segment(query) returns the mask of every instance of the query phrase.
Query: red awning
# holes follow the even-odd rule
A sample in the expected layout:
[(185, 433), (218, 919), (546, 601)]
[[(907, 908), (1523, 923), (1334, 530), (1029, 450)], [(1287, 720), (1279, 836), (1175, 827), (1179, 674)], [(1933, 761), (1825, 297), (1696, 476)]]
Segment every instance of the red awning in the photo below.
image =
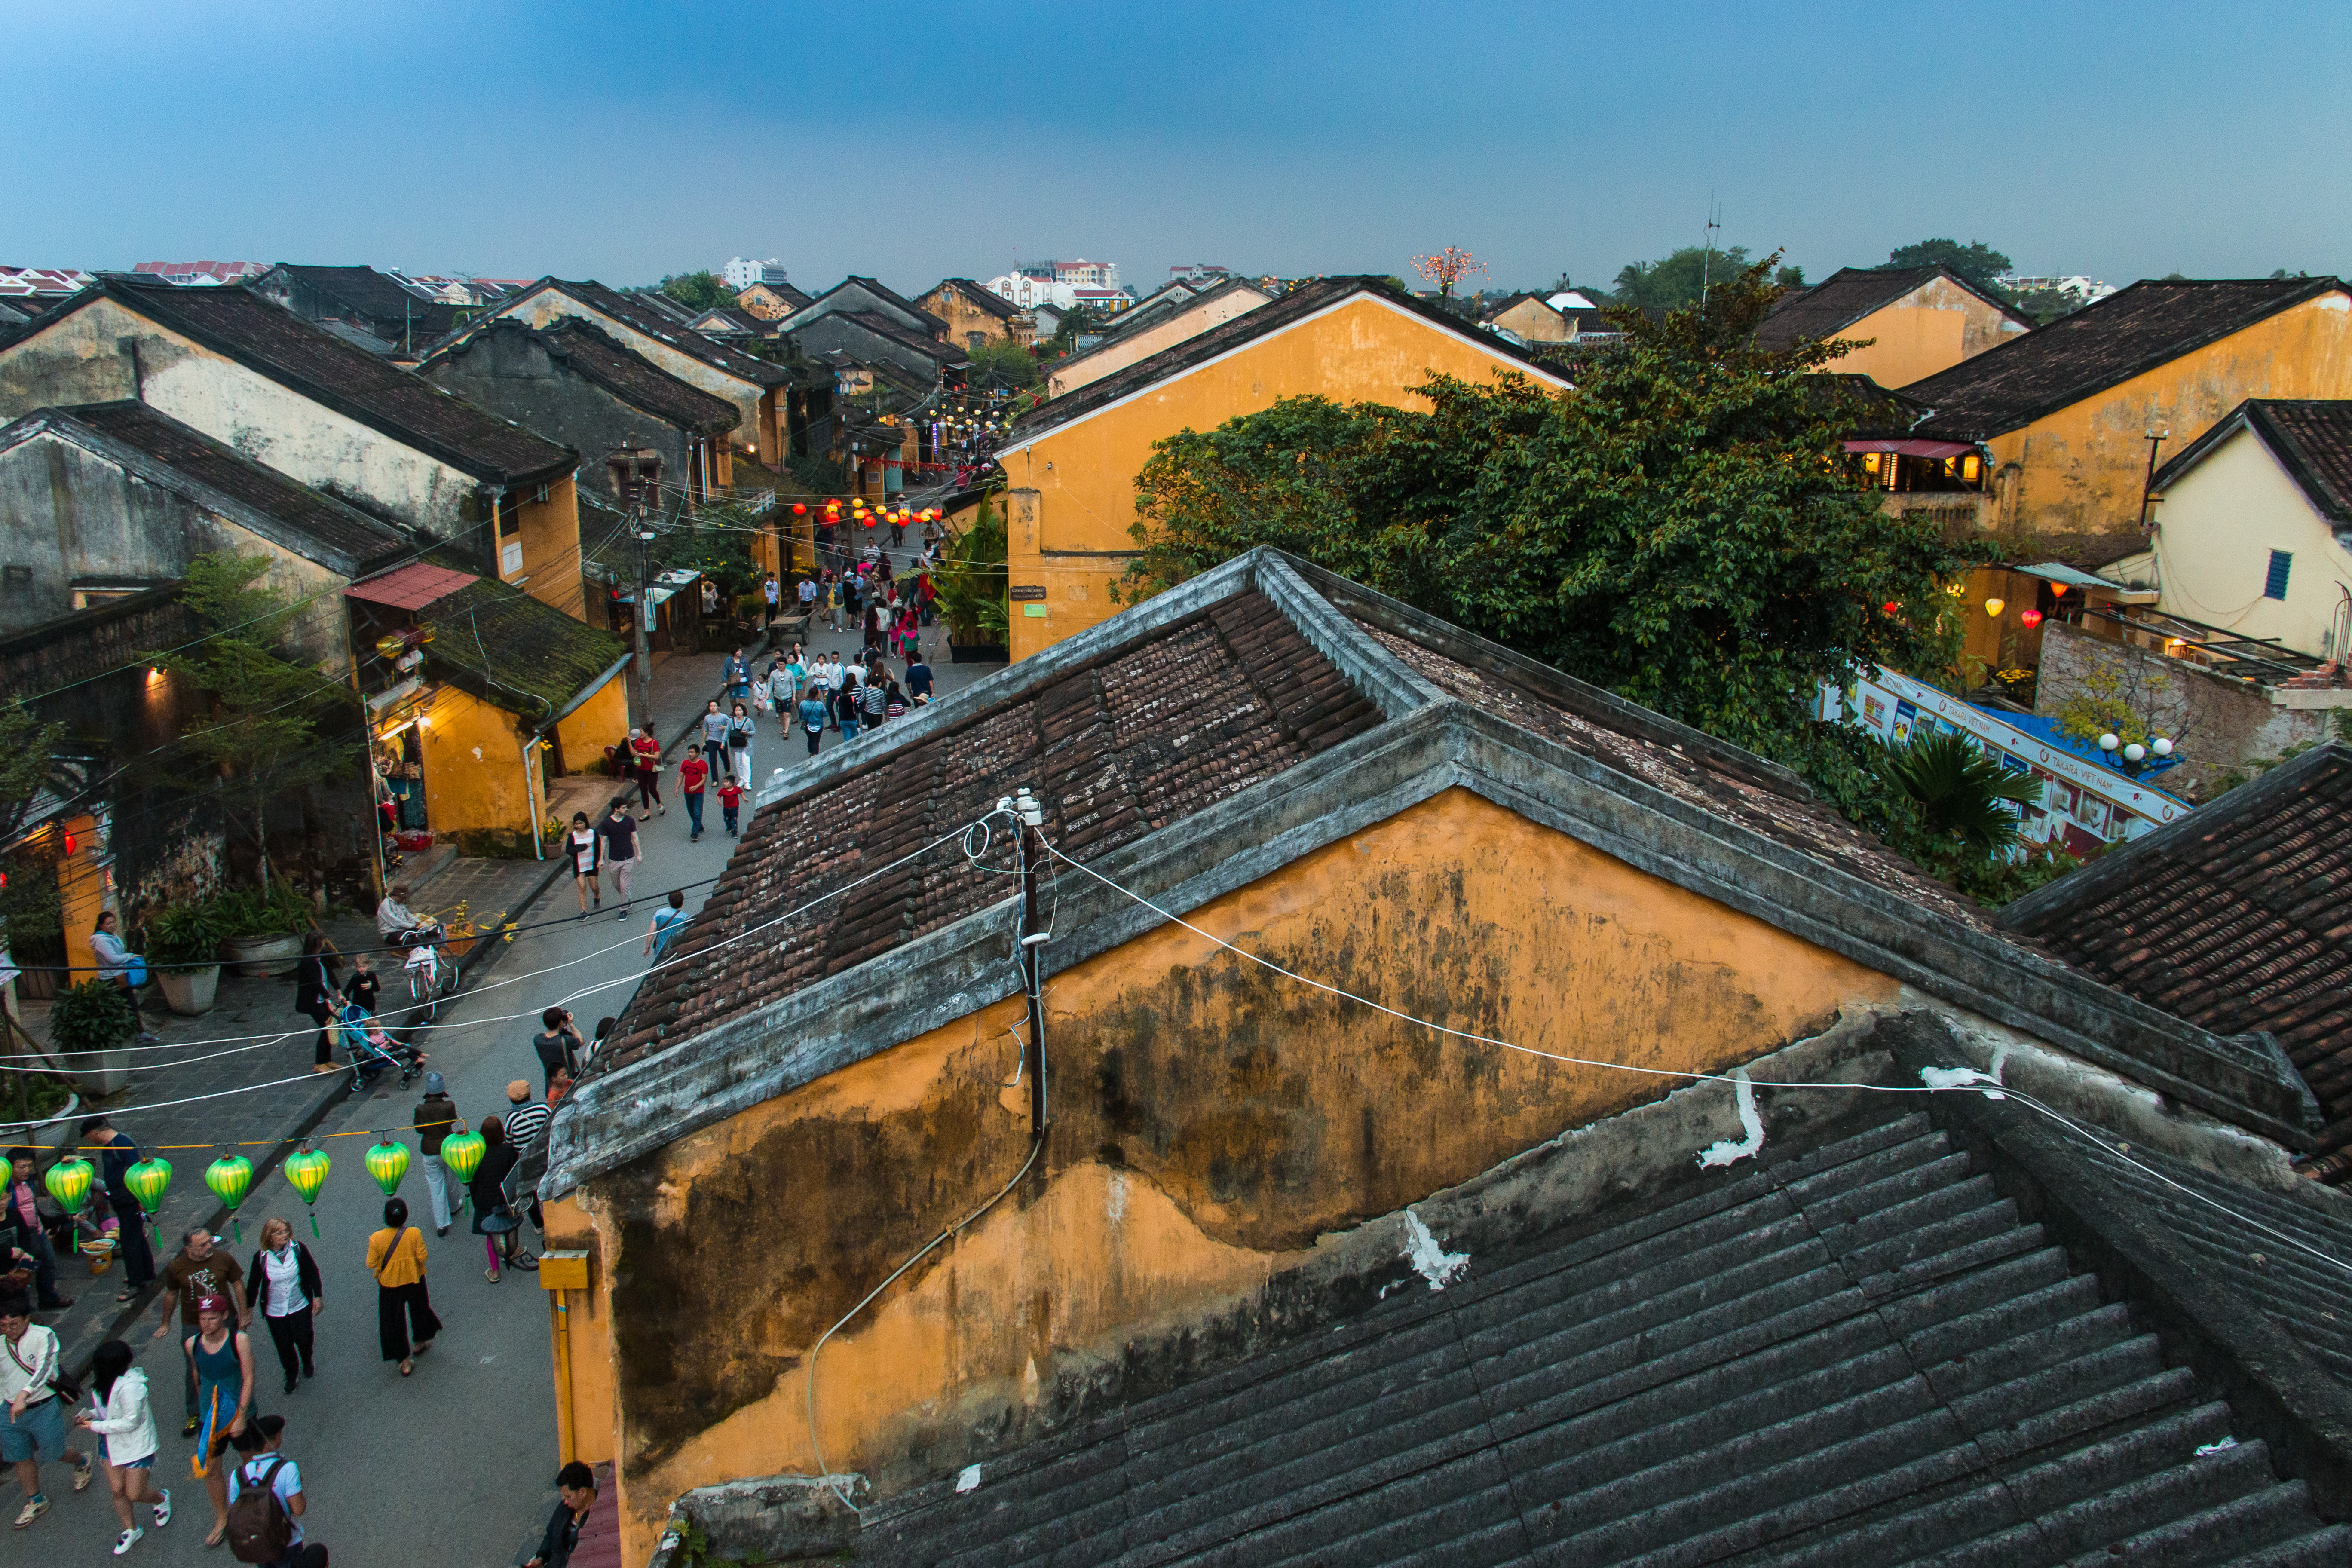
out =
[(1905, 440), (1849, 440), (1842, 444), (1848, 453), (1890, 453), (1918, 458), (1941, 459), (1961, 456), (1975, 450), (1973, 444), (1924, 439)]
[(478, 580), (474, 575), (418, 562), (352, 584), (345, 589), (347, 596), (409, 611), (419, 610)]

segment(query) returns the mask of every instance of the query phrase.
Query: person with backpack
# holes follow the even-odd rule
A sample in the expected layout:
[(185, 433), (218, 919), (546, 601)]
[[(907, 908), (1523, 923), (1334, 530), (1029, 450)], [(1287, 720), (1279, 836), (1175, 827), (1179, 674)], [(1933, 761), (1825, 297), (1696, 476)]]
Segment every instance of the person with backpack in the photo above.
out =
[(235, 1560), (276, 1568), (327, 1568), (329, 1555), (324, 1546), (307, 1542), (301, 1521), (308, 1507), (298, 1464), (282, 1453), (284, 1419), (277, 1415), (265, 1415), (251, 1424), (234, 1439), (241, 1459), (229, 1477), (228, 1542)]
[(386, 1201), (383, 1212), (385, 1227), (370, 1235), (365, 1263), (379, 1285), (379, 1323), (382, 1360), (397, 1362), (402, 1377), (414, 1373), (414, 1355), (428, 1351), (442, 1326), (430, 1303), (426, 1281), (427, 1253), (421, 1232), (408, 1226), (408, 1205), (396, 1196)]
[(51, 1506), (40, 1486), (39, 1469), (42, 1460), (64, 1460), (72, 1467), (74, 1490), (86, 1490), (96, 1471), (92, 1458), (68, 1446), (63, 1411), (67, 1404), (79, 1402), (81, 1391), (63, 1373), (61, 1342), (54, 1331), (33, 1324), (31, 1301), (19, 1294), (0, 1302), (0, 1460), (12, 1464), (26, 1501), (13, 1524), (20, 1531), (35, 1523)]
[(800, 702), (797, 711), (798, 720), (806, 738), (808, 753), (813, 756), (818, 754), (822, 734), (826, 727), (827, 706), (821, 693), (825, 689), (821, 683), (813, 683), (807, 694)]
[[(670, 945), (677, 934), (685, 929), (688, 919), (684, 909), (685, 896), (683, 890), (673, 890), (667, 895), (666, 907), (656, 913), (646, 939), (644, 953), (658, 963), (664, 959)], [(735, 832), (734, 805), (730, 801), (727, 805), (728, 829), (730, 835)], [(726, 794), (729, 785), (721, 788), (722, 800)], [(740, 789), (736, 789), (736, 795), (740, 799)]]
[(738, 701), (733, 704), (729, 725), (729, 747), (733, 777), (740, 785), (749, 787), (751, 776), (752, 748), (756, 736), (755, 721), (749, 715), (744, 703)]
[(555, 1480), (560, 1499), (551, 1517), (539, 1551), (526, 1562), (524, 1568), (567, 1568), (582, 1531), (596, 1500), (597, 1491), (593, 1471), (585, 1464), (576, 1460), (564, 1464)]
[(93, 1358), (90, 1389), (92, 1410), (76, 1415), (77, 1425), (104, 1438), (103, 1462), (112, 1505), (123, 1527), (112, 1552), (124, 1555), (145, 1532), (136, 1522), (134, 1509), (142, 1503), (151, 1504), (153, 1526), (160, 1529), (171, 1522), (172, 1506), (170, 1489), (152, 1489), (152, 1466), (159, 1446), (145, 1373), (134, 1367), (131, 1348), (121, 1340), (109, 1340), (99, 1346)]

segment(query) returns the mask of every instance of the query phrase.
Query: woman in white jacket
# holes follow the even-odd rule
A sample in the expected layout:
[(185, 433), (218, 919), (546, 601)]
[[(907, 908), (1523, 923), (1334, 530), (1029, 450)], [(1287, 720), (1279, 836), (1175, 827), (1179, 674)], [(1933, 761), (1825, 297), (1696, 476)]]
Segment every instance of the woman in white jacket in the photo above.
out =
[(156, 1494), (152, 1488), (152, 1467), (159, 1447), (145, 1373), (132, 1366), (132, 1353), (127, 1342), (112, 1339), (101, 1344), (94, 1354), (90, 1389), (92, 1411), (77, 1414), (77, 1424), (105, 1437), (104, 1468), (113, 1506), (124, 1528), (113, 1549), (115, 1555), (124, 1555), (144, 1532), (135, 1522), (134, 1507), (152, 1501), (153, 1524), (161, 1529), (171, 1520), (171, 1495), (168, 1488)]

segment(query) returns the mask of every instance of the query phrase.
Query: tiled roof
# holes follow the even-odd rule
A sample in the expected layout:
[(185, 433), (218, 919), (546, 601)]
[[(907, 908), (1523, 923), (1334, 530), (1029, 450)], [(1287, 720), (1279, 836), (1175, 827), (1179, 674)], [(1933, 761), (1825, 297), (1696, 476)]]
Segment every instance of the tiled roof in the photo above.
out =
[(1324, 278), (1288, 290), (1280, 298), (1045, 403), (1016, 420), (1007, 437), (1008, 448), (1080, 419), (1160, 381), (1168, 379), (1360, 294), (1381, 300), (1454, 335), (1475, 342), (1480, 350), (1556, 384), (1559, 375), (1532, 354), (1375, 277)]
[(404, 550), (410, 542), (401, 532), (344, 502), (303, 485), (141, 402), (123, 401), (46, 411), (142, 452), (196, 483), (263, 514), (358, 570)]
[(2352, 749), (2332, 743), (2313, 750), (2144, 837), (2116, 847), (2089, 867), (2012, 904), (1999, 917), (2001, 926), (2035, 938), (2065, 961), (2124, 992), (2216, 1032), (2266, 1031), (2274, 1035), (2321, 1103), (2326, 1125), (2319, 1139), (2319, 1173), (2332, 1184), (2352, 1178)]
[(551, 353), (633, 405), (695, 433), (708, 435), (734, 428), (741, 420), (737, 406), (673, 376), (583, 318), (563, 316), (537, 334)]
[(389, 322), (414, 321), (413, 340), (421, 344), (449, 331), (463, 319), (457, 308), (404, 286), (398, 280), (368, 266), (330, 267), (279, 263), (276, 268), (326, 296), (338, 300), (372, 318)]
[[(1677, 1203), (1601, 1198), (1591, 1212), (1543, 1216), (1557, 1227), (1433, 1291), (1400, 1267), (1402, 1289), (1357, 1289), (1349, 1306), (1301, 1303), (1301, 1315), (1338, 1313), (1301, 1339), (1136, 1404), (1093, 1400), (1072, 1429), (867, 1508), (854, 1538), (861, 1563), (949, 1568), (1033, 1562), (1078, 1565), (1419, 1564), (1771, 1564), (2342, 1563), (2352, 1530), (2323, 1521), (2307, 1484), (2279, 1476), (2304, 1456), (2274, 1451), (2256, 1426), (2310, 1442), (2309, 1429), (2224, 1402), (2117, 1291), (2029, 1218), (1968, 1147), (1916, 1116), (1767, 1160)], [(2341, 1299), (2340, 1279), (2304, 1269), (2321, 1300)]]
[(2296, 400), (2249, 399), (2156, 472), (2150, 489), (2160, 494), (2232, 434), (2252, 427), (2302, 489), (2315, 509), (2338, 528), (2352, 528), (2352, 400)]
[(1557, 704), (1496, 669), (1481, 670), (1384, 628), (1368, 625), (1366, 629), (1404, 663), (1452, 696), (1676, 796), (1697, 809), (1729, 817), (1738, 825), (1903, 898), (1978, 929), (1990, 929), (1983, 911), (1858, 829), (1838, 813), (1767, 777), (1733, 771), (1664, 737), (1644, 736)]
[(1944, 268), (1932, 266), (1908, 268), (1843, 268), (1817, 285), (1785, 295), (1757, 331), (1758, 345), (1782, 350), (1806, 339), (1832, 340), (1856, 322), (1940, 277), (2022, 323), (2025, 319), (1968, 280)]
[(877, 311), (840, 312), (845, 318), (879, 335), (944, 365), (965, 363), (966, 351), (922, 335)]
[(76, 269), (65, 269), (0, 267), (0, 297), (43, 296), (60, 298), (72, 294), (95, 283), (98, 279), (94, 274)]
[(290, 313), (244, 286), (184, 287), (127, 275), (110, 275), (87, 298), (110, 297), (127, 309), (205, 344), (320, 404), (486, 481), (511, 486), (557, 478), (572, 470), (578, 454), (480, 409)]
[[(875, 763), (757, 811), (678, 952), (688, 956), (890, 863), (979, 815), (1019, 784), (1034, 784), (1049, 802), (1051, 828), (1066, 852), (1086, 860), (1154, 831), (1276, 774), (1379, 721), (1379, 711), (1262, 595), (1236, 598), (1037, 691), (964, 715), (952, 730), (893, 752), (887, 727), (856, 743), (877, 752)], [(598, 1070), (615, 1068), (977, 911), (1003, 897), (1001, 879), (971, 868), (960, 857), (932, 858), (761, 935), (665, 971), (627, 1006)]]
[(2347, 286), (2334, 278), (2142, 282), (1902, 389), (1936, 410), (1918, 434), (1949, 439), (1981, 440), (2022, 426), (2259, 322), (2288, 308)]
[(510, 585), (479, 577), (417, 611), (417, 620), (436, 633), (428, 651), (427, 671), (528, 721), (544, 723), (609, 672), (626, 650), (619, 637), (589, 626)]
[(906, 313), (910, 321), (898, 323), (902, 328), (922, 333), (935, 333), (946, 331), (946, 323), (936, 316), (869, 277), (848, 275), (840, 282), (814, 298), (794, 312), (794, 316), (807, 314), (812, 307), (826, 306), (819, 314), (830, 313), (840, 309), (840, 304), (827, 304), (844, 291), (854, 288)]
[(951, 277), (943, 279), (925, 297), (937, 293), (940, 289), (953, 285), (965, 303), (1009, 322), (1025, 313), (1020, 308), (992, 292), (981, 284), (968, 278)]
[(501, 310), (510, 310), (521, 299), (541, 288), (557, 289), (599, 313), (731, 375), (764, 387), (782, 384), (791, 380), (789, 370), (710, 339), (646, 304), (647, 295), (625, 294), (594, 281), (571, 281), (548, 278), (517, 296), (499, 301)]

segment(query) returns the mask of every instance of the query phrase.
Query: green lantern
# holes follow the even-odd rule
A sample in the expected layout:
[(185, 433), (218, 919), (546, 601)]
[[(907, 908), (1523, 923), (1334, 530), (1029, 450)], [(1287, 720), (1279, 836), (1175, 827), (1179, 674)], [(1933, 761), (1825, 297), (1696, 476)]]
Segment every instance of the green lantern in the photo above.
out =
[(439, 1156), (445, 1169), (456, 1177), (458, 1184), (451, 1208), (456, 1213), (466, 1201), (465, 1184), (469, 1183), (486, 1155), (487, 1142), (479, 1133), (468, 1131), (450, 1134), (444, 1139)]
[(240, 1155), (231, 1154), (212, 1162), (205, 1171), (205, 1181), (210, 1190), (231, 1212), (234, 1239), (241, 1244), (241, 1224), (235, 1213), (251, 1185), (254, 1171), (250, 1161)]
[(52, 1197), (68, 1215), (79, 1215), (85, 1205), (94, 1181), (94, 1168), (89, 1161), (77, 1157), (58, 1161), (49, 1168), (45, 1178), (46, 1188)]
[(367, 1149), (364, 1158), (365, 1168), (388, 1197), (396, 1194), (398, 1187), (410, 1164), (410, 1154), (406, 1145), (387, 1140)]
[(315, 1200), (331, 1169), (331, 1161), (326, 1153), (307, 1147), (286, 1158), (282, 1169), (289, 1183), (304, 1200), (310, 1211), (314, 1237), (320, 1235), (315, 1214)]
[[(152, 1222), (171, 1185), (173, 1168), (171, 1163), (159, 1156), (151, 1156), (130, 1166), (123, 1174), (123, 1184)], [(160, 1226), (156, 1234), (160, 1242)]]

